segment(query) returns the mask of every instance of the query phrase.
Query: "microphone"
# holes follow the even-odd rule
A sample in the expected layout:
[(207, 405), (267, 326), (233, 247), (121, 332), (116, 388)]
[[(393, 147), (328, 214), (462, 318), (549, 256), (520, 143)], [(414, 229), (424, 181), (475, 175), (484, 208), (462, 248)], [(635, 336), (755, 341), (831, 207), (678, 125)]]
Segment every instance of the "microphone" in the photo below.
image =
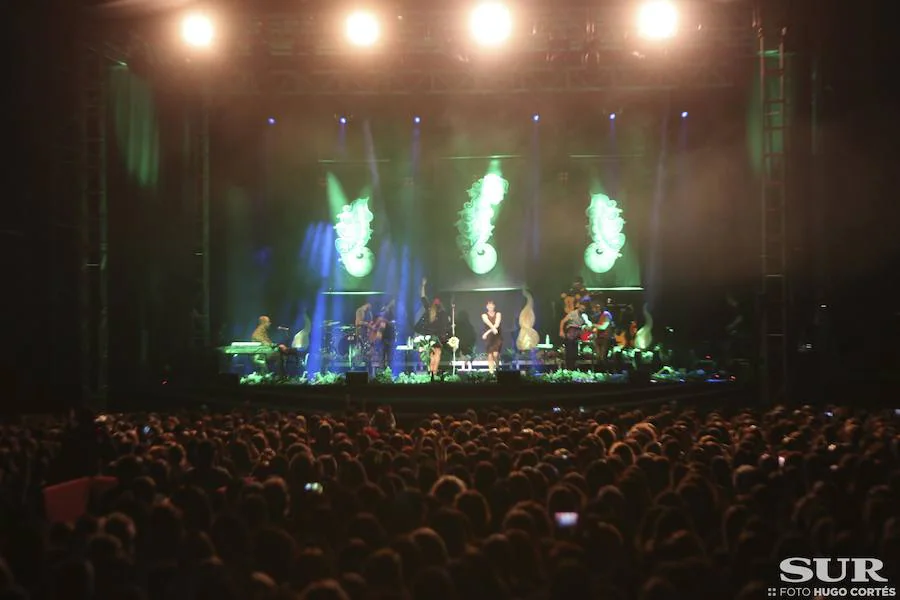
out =
[(283, 326), (279, 326), (276, 328), (280, 331), (289, 331), (291, 330), (287, 327)]

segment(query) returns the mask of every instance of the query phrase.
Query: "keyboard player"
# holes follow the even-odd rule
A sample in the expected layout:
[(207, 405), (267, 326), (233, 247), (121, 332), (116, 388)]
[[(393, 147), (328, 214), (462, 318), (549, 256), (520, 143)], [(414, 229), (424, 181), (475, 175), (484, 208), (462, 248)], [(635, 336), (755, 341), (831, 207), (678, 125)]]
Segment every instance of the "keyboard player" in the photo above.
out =
[[(270, 347), (274, 346), (269, 333), (271, 326), (271, 319), (267, 316), (260, 316), (258, 320), (258, 324), (251, 337), (251, 341), (256, 342)], [(255, 354), (253, 360), (253, 362), (260, 371), (264, 373), (268, 372), (267, 355), (263, 354)]]

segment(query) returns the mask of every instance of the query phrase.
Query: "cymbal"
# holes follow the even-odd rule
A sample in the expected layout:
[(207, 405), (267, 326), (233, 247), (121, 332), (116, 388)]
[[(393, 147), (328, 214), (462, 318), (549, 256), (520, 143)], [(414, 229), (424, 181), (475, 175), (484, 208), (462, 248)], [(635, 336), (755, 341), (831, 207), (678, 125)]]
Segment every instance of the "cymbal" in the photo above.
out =
[(324, 326), (328, 327), (332, 327), (336, 326), (341, 325), (340, 321), (329, 320), (324, 322)]
[(340, 329), (342, 331), (355, 331), (357, 327), (350, 325), (344, 325), (346, 326), (341, 326)]

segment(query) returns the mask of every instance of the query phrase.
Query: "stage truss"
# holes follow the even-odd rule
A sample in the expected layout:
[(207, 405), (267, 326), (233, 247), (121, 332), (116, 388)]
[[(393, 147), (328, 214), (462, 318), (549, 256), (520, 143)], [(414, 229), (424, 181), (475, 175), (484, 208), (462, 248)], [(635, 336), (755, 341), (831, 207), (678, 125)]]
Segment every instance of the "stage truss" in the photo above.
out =
[(490, 95), (579, 94), (605, 92), (629, 92), (729, 88), (737, 85), (740, 79), (735, 71), (718, 64), (689, 64), (671, 70), (657, 67), (604, 65), (588, 68), (577, 66), (539, 67), (512, 69), (492, 74), (457, 68), (437, 68), (431, 71), (377, 72), (356, 73), (352, 71), (326, 70), (315, 72), (303, 72), (287, 67), (274, 68), (263, 72), (240, 70), (219, 82), (214, 88), (218, 95), (245, 96), (273, 94), (283, 96), (377, 96)]
[(192, 86), (199, 98), (194, 141), (198, 150), (191, 159), (197, 182), (185, 195), (188, 211), (193, 217), (196, 240), (189, 259), (196, 270), (191, 339), (198, 353), (210, 347), (209, 108), (219, 99), (244, 96), (317, 96), (322, 97), (560, 95), (631, 92), (709, 93), (748, 84), (748, 68), (757, 52), (758, 29), (749, 8), (742, 3), (697, 3), (694, 12), (682, 13), (683, 35), (671, 48), (646, 47), (628, 30), (626, 14), (634, 5), (616, 1), (589, 9), (562, 6), (523, 17), (521, 31), (511, 39), (500, 64), (492, 67), (463, 44), (457, 16), (443, 9), (408, 11), (385, 33), (397, 42), (383, 56), (360, 56), (334, 35), (337, 13), (302, 6), (292, 13), (235, 11), (231, 18), (232, 31), (214, 58), (189, 55), (174, 39), (172, 18), (139, 23), (105, 22), (95, 14), (85, 14), (77, 55), (86, 67), (81, 71), (82, 200), (81, 229), (83, 379), (88, 396), (105, 397), (108, 377), (107, 216), (105, 70), (130, 65), (159, 75), (169, 85)]
[(787, 58), (784, 39), (786, 31), (781, 26), (767, 30), (759, 23), (759, 72), (762, 118), (762, 166), (760, 192), (761, 229), (760, 248), (761, 286), (760, 393), (764, 402), (786, 402), (789, 398), (789, 346), (788, 315), (790, 290), (787, 263), (788, 146), (790, 139), (790, 104), (787, 92)]

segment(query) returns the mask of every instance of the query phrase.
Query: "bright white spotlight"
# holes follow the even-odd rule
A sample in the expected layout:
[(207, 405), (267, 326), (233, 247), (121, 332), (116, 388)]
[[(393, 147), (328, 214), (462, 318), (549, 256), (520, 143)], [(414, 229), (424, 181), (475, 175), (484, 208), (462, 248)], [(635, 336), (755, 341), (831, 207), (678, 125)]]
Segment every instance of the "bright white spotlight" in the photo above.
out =
[(689, 115), (690, 114), (686, 111), (683, 111), (681, 114), (681, 118), (687, 118)]
[(638, 15), (638, 30), (641, 36), (648, 39), (657, 40), (672, 38), (676, 34), (678, 25), (678, 12), (676, 7), (671, 1), (655, 0), (644, 3), (640, 9)]
[(346, 19), (345, 28), (345, 33), (348, 40), (352, 45), (363, 47), (368, 47), (372, 46), (379, 40), (381, 31), (378, 20), (374, 14), (362, 11), (358, 11), (350, 14)]
[(512, 31), (512, 20), (509, 10), (503, 4), (491, 2), (479, 5), (472, 12), (470, 18), (470, 29), (472, 37), (480, 45), (490, 47), (497, 47), (508, 39)]
[(195, 47), (208, 47), (212, 44), (214, 37), (214, 28), (213, 23), (209, 17), (201, 14), (192, 14), (187, 16), (182, 20), (181, 29), (181, 34), (184, 42), (189, 45)]

